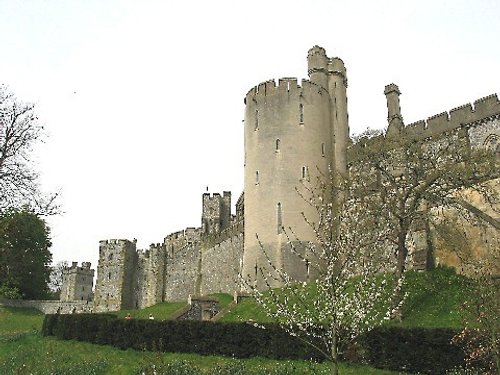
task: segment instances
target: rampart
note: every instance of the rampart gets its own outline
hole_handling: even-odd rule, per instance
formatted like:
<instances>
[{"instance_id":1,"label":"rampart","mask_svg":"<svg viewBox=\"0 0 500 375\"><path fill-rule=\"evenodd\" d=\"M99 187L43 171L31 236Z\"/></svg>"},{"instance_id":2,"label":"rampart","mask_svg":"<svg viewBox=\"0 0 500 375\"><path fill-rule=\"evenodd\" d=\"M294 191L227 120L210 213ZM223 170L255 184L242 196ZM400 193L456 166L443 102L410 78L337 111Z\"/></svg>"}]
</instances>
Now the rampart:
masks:
<instances>
[{"instance_id":1,"label":"rampart","mask_svg":"<svg viewBox=\"0 0 500 375\"><path fill-rule=\"evenodd\" d=\"M422 120L406 125L404 131L415 138L421 139L438 135L442 133L448 132L459 129L464 125L474 123L479 121L484 122L490 120L494 117L500 116L500 102L496 94L493 94L474 101L473 105L469 103L453 109L448 112L443 112L430 117L426 120Z\"/></svg>"}]
</instances>

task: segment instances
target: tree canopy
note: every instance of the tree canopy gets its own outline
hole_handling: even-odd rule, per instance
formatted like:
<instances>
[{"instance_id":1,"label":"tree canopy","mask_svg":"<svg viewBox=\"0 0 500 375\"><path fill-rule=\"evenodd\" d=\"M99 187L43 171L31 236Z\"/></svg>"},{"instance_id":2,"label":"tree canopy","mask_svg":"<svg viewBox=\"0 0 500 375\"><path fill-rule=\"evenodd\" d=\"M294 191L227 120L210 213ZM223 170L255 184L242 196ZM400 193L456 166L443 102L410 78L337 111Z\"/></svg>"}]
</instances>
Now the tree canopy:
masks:
<instances>
[{"instance_id":1,"label":"tree canopy","mask_svg":"<svg viewBox=\"0 0 500 375\"><path fill-rule=\"evenodd\" d=\"M57 194L47 195L41 191L38 181L38 175L33 166L32 154L34 145L42 141L43 129L38 120L34 104L21 102L5 85L0 84L0 213L12 208L21 208L27 206L36 213L46 215L57 213L58 209L55 200Z\"/></svg>"},{"instance_id":2,"label":"tree canopy","mask_svg":"<svg viewBox=\"0 0 500 375\"><path fill-rule=\"evenodd\" d=\"M51 245L50 236L50 231L44 220L29 210L16 210L12 209L0 215L0 287L5 291L16 292L25 299L44 299L47 295L52 255L49 249Z\"/></svg>"}]
</instances>

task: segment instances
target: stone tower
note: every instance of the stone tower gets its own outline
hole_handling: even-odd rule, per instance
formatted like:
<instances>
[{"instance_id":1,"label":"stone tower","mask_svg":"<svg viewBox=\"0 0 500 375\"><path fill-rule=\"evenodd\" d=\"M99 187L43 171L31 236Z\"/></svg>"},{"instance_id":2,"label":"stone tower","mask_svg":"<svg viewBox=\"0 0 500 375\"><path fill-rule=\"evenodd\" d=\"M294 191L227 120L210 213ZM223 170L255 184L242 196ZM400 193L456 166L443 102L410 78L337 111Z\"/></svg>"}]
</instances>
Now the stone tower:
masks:
<instances>
[{"instance_id":1,"label":"stone tower","mask_svg":"<svg viewBox=\"0 0 500 375\"><path fill-rule=\"evenodd\" d=\"M108 240L100 241L99 248L99 259L94 301L95 311L114 311L122 309L130 309L135 307L134 294L134 278L136 273L137 261L136 243L127 240L119 239L117 240Z\"/></svg>"},{"instance_id":2,"label":"stone tower","mask_svg":"<svg viewBox=\"0 0 500 375\"><path fill-rule=\"evenodd\" d=\"M309 270L306 263L291 253L283 228L291 228L298 239L297 246L306 241L313 241L315 237L303 218L302 211L310 221L317 222L318 212L302 199L297 192L302 184L314 185L320 173L328 177L330 167L343 174L347 171L345 155L348 139L347 97L346 92L347 81L345 67L339 58L328 58L323 48L316 46L308 52L308 67L310 80L302 80L300 86L294 78L279 79L278 85L272 80L260 84L249 91L245 99L245 170L244 174L245 208L245 232L242 274L244 278L259 278L259 268L267 268L267 256L276 267L285 269L291 275L299 279L307 279Z\"/></svg>"},{"instance_id":3,"label":"stone tower","mask_svg":"<svg viewBox=\"0 0 500 375\"><path fill-rule=\"evenodd\" d=\"M404 126L403 119L401 112L399 97L401 93L400 92L398 86L394 84L390 84L385 86L384 93L386 97L388 112L388 121L387 136L398 136L402 130Z\"/></svg>"},{"instance_id":4,"label":"stone tower","mask_svg":"<svg viewBox=\"0 0 500 375\"><path fill-rule=\"evenodd\" d=\"M215 234L228 227L231 220L231 192L225 191L224 190L222 198L219 193L214 193L212 197L209 193L204 193L202 197L202 215L201 226L203 234Z\"/></svg>"},{"instance_id":5,"label":"stone tower","mask_svg":"<svg viewBox=\"0 0 500 375\"><path fill-rule=\"evenodd\" d=\"M78 267L77 262L72 262L71 267L65 267L63 271L63 277L60 298L61 301L87 301L91 300L93 285L94 270L91 267L91 262L82 262L82 266Z\"/></svg>"}]
</instances>

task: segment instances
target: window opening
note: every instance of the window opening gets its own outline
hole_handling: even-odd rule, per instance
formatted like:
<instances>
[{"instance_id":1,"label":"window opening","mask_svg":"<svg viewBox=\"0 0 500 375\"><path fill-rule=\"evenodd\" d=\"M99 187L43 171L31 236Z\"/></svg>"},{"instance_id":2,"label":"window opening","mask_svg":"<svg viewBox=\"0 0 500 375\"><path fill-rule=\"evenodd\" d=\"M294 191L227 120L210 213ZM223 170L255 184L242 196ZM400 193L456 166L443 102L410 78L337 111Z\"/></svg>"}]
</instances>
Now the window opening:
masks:
<instances>
[{"instance_id":1,"label":"window opening","mask_svg":"<svg viewBox=\"0 0 500 375\"><path fill-rule=\"evenodd\" d=\"M275 146L275 151L278 152L280 151L280 139L276 139Z\"/></svg>"},{"instance_id":2,"label":"window opening","mask_svg":"<svg viewBox=\"0 0 500 375\"><path fill-rule=\"evenodd\" d=\"M255 184L258 185L259 183L259 171L256 171L255 174Z\"/></svg>"},{"instance_id":3,"label":"window opening","mask_svg":"<svg viewBox=\"0 0 500 375\"><path fill-rule=\"evenodd\" d=\"M277 233L280 234L283 232L282 213L282 206L280 202L278 202L277 205Z\"/></svg>"},{"instance_id":4,"label":"window opening","mask_svg":"<svg viewBox=\"0 0 500 375\"><path fill-rule=\"evenodd\" d=\"M304 179L308 179L308 167L306 166L302 166L301 174L301 178Z\"/></svg>"},{"instance_id":5,"label":"window opening","mask_svg":"<svg viewBox=\"0 0 500 375\"><path fill-rule=\"evenodd\" d=\"M259 112L257 109L255 112L255 125L254 130L257 130L259 127Z\"/></svg>"},{"instance_id":6,"label":"window opening","mask_svg":"<svg viewBox=\"0 0 500 375\"><path fill-rule=\"evenodd\" d=\"M325 155L325 143L322 143L321 146L321 153L324 158Z\"/></svg>"},{"instance_id":7,"label":"window opening","mask_svg":"<svg viewBox=\"0 0 500 375\"><path fill-rule=\"evenodd\" d=\"M300 104L299 105L299 118L300 124L303 124L304 122L304 107L302 103Z\"/></svg>"}]
</instances>

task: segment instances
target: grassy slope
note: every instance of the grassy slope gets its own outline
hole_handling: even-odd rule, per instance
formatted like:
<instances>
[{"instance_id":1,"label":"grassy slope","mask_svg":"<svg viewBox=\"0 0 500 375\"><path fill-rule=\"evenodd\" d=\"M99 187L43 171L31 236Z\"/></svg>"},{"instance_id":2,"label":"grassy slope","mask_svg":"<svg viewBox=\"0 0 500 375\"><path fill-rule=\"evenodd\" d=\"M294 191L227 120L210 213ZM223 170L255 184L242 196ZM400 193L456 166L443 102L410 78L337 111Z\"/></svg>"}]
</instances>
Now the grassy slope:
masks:
<instances>
[{"instance_id":1,"label":"grassy slope","mask_svg":"<svg viewBox=\"0 0 500 375\"><path fill-rule=\"evenodd\" d=\"M408 272L406 282L408 295L403 306L404 321L400 323L390 322L391 325L400 325L410 327L442 327L459 328L461 324L460 312L461 306L465 299L463 292L463 286L466 281L464 277L455 274L452 270L444 268L439 268L428 272ZM245 321L256 320L262 322L270 321L260 306L253 300L249 298L236 306L221 319L221 321Z\"/></svg>"},{"instance_id":2,"label":"grassy slope","mask_svg":"<svg viewBox=\"0 0 500 375\"><path fill-rule=\"evenodd\" d=\"M187 354L163 354L134 351L130 350L124 351L111 347L94 345L75 341L61 341L54 338L44 338L35 332L41 328L43 315L35 310L6 308L0 306L0 374L68 374L138 374L140 369L152 363L160 364L175 361L187 361L203 369L209 369L219 365L234 363L232 359L220 357L205 357ZM407 273L407 283L412 292L408 296L404 309L405 320L401 324L405 326L445 327L458 327L460 323L459 309L464 299L462 291L465 279L445 269L438 269L427 273ZM328 370L326 364L313 365L299 361L275 361L257 358L239 362L252 369L265 369L262 373L269 373L272 369L287 367L297 369L291 373L302 374L323 373ZM227 321L269 321L262 311L251 298L245 300L230 311L222 320ZM165 319L186 303L173 304L161 304L142 310L132 310L133 317L146 319L151 312L158 319ZM395 373L350 365L342 365L343 374L393 374ZM230 303L231 296L217 294L223 307ZM122 311L117 314L123 317L128 311Z\"/></svg>"},{"instance_id":3,"label":"grassy slope","mask_svg":"<svg viewBox=\"0 0 500 375\"><path fill-rule=\"evenodd\" d=\"M467 280L465 277L455 274L453 270L448 268L438 268L429 272L408 272L406 283L409 294L403 306L403 314L404 320L399 324L403 326L412 327L429 327L436 328L438 327L461 328L461 318L460 313L462 304L466 301L464 293ZM399 323L390 323L396 325Z\"/></svg>"},{"instance_id":4,"label":"grassy slope","mask_svg":"<svg viewBox=\"0 0 500 375\"><path fill-rule=\"evenodd\" d=\"M87 375L139 374L140 369L148 367L152 364L160 365L166 363L185 361L202 370L212 369L218 366L226 366L237 361L230 358L218 357L205 357L188 354L165 354L128 350L124 351L113 347L97 345L74 341L64 341L49 337L44 338L32 330L41 328L43 315L30 310L5 308L0 306L0 370L0 374L75 375ZM295 370L286 374L328 374L328 368L326 364L312 364L300 361L276 361L259 358L239 361L246 367L252 369L261 369L263 374L269 373L273 369L286 368ZM391 372L378 370L363 366L342 365L343 374L353 375L362 373L376 375L395 374Z\"/></svg>"}]
</instances>

